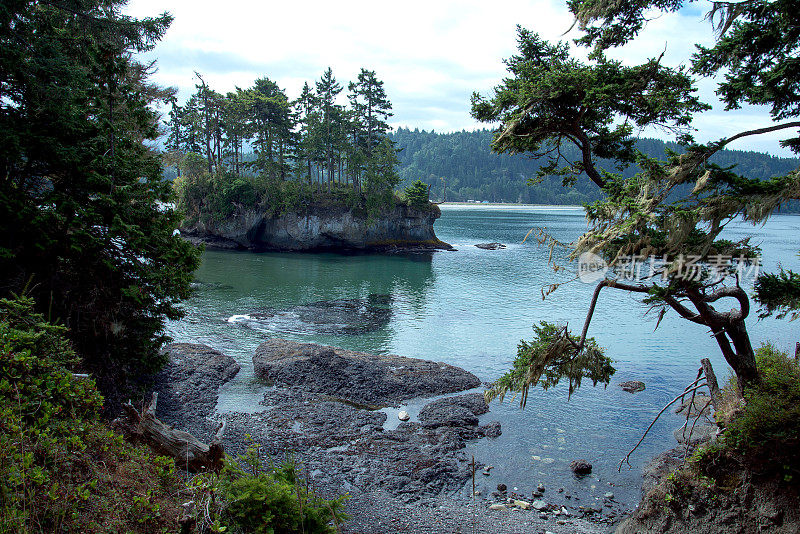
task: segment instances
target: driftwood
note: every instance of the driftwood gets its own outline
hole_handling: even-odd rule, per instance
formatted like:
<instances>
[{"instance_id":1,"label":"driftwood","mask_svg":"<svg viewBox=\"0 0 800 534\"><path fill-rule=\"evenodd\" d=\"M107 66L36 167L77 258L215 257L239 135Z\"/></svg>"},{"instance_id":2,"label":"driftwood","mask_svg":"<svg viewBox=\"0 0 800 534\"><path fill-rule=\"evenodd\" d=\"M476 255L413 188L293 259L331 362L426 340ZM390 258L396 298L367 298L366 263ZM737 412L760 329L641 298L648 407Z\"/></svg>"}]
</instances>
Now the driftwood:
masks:
<instances>
[{"instance_id":1,"label":"driftwood","mask_svg":"<svg viewBox=\"0 0 800 534\"><path fill-rule=\"evenodd\" d=\"M711 399L711 403L715 410L719 408L721 395L717 379L712 366L708 358L703 358L701 361L702 368L708 384Z\"/></svg>"},{"instance_id":2,"label":"driftwood","mask_svg":"<svg viewBox=\"0 0 800 534\"><path fill-rule=\"evenodd\" d=\"M153 392L150 402L140 414L130 402L123 405L124 414L112 422L112 426L119 431L128 439L134 441L140 441L148 444L160 453L174 458L178 467L185 468L192 472L207 470L219 471L222 467L224 452L221 441L225 426L224 422L220 423L213 441L209 444L203 443L190 433L172 428L155 417L158 394Z\"/></svg>"}]
</instances>

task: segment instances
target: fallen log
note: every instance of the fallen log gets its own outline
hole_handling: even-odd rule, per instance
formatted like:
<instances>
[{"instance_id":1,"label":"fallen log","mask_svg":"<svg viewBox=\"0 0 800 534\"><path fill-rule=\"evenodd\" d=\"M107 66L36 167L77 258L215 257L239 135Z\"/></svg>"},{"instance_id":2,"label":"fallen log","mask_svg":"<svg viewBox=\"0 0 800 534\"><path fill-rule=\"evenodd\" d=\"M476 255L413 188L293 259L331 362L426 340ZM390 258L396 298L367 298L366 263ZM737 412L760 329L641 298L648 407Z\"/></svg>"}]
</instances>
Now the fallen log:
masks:
<instances>
[{"instance_id":1,"label":"fallen log","mask_svg":"<svg viewBox=\"0 0 800 534\"><path fill-rule=\"evenodd\" d=\"M220 423L213 441L209 444L204 443L188 432L175 429L159 420L155 416L158 394L154 392L149 403L140 413L130 402L123 405L124 414L112 422L112 427L120 432L131 441L147 443L159 453L174 458L177 466L192 472L198 472L202 470L212 470L216 472L222 468L224 453L221 441L225 426L225 422Z\"/></svg>"}]
</instances>

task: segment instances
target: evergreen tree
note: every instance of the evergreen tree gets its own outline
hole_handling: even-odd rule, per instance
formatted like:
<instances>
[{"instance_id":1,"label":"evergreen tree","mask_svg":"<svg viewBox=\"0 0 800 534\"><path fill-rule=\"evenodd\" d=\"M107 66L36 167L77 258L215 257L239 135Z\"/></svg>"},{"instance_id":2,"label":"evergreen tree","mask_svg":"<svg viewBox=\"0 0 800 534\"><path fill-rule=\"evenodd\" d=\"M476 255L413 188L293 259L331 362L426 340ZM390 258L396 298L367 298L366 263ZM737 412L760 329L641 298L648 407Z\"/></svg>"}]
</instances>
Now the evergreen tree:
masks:
<instances>
[{"instance_id":1,"label":"evergreen tree","mask_svg":"<svg viewBox=\"0 0 800 534\"><path fill-rule=\"evenodd\" d=\"M323 73L321 79L316 82L316 91L321 113L321 142L324 155L324 161L327 168L327 180L329 191L334 180L336 159L343 135L342 120L343 120L342 107L335 102L343 87L337 82L330 67Z\"/></svg>"},{"instance_id":2,"label":"evergreen tree","mask_svg":"<svg viewBox=\"0 0 800 534\"><path fill-rule=\"evenodd\" d=\"M144 142L157 139L158 118L151 105L170 96L148 82L149 69L133 60L131 54L150 50L170 25L171 16L137 19L120 14L123 2L86 0L66 3L11 0L0 9L0 160L4 176L0 183L0 203L3 215L0 234L0 294L5 295L26 291L49 317L64 322L87 370L96 374L104 394L113 397L122 393L120 380L155 371L165 362L158 349L165 340L164 320L180 317L179 301L189 295L192 273L198 262L197 251L172 233L180 220L170 207L171 189L163 180L160 159Z\"/></svg>"},{"instance_id":3,"label":"evergreen tree","mask_svg":"<svg viewBox=\"0 0 800 534\"><path fill-rule=\"evenodd\" d=\"M358 141L363 144L367 159L371 158L373 150L389 129L386 120L392 115L391 111L392 107L383 87L383 82L377 79L375 72L362 68L356 81L349 84L351 108L357 119L363 138Z\"/></svg>"},{"instance_id":4,"label":"evergreen tree","mask_svg":"<svg viewBox=\"0 0 800 534\"><path fill-rule=\"evenodd\" d=\"M728 222L741 218L759 224L788 200L800 198L800 170L763 181L711 163L709 159L734 139L800 127L800 121L774 124L743 132L707 145L695 144L688 129L693 115L708 108L694 96L694 74L711 75L724 68L731 72L718 89L732 111L744 102L772 105L773 120L797 116L800 102L796 89L800 74L785 68L791 64L798 48L797 31L790 22L797 7L791 2L758 1L715 5L710 17L723 10L714 48L702 48L693 58L691 72L686 66L673 69L662 65L661 57L630 67L606 58L606 49L634 40L646 22L646 10L677 11L684 2L622 2L579 0L568 4L586 34L577 42L593 48L586 64L571 57L567 45L547 43L531 32L519 28L519 54L506 61L510 73L489 100L474 94L473 115L482 121L501 121L492 145L497 152L530 153L550 159L542 174L557 173L569 184L584 174L605 193L605 198L586 207L590 227L573 248L573 257L586 252L601 254L614 268L631 258L666 258L655 267L655 276L627 281L620 276L602 279L596 287L581 336L574 337L564 328L555 333L545 328L535 344L546 341L544 349L519 354L524 366L513 371L498 385L497 395L510 388L524 392L540 380L546 388L563 375L569 378L571 392L585 376L608 382L607 361L588 341L587 332L597 298L605 286L639 294L663 316L668 310L711 331L722 353L738 378L740 391L759 382L759 373L745 322L750 310L749 297L736 277L727 274L757 253L745 241L734 243L718 237ZM684 153L668 152L662 161L636 150L631 127L664 126L684 145ZM628 178L617 171L635 162L643 171ZM562 148L570 144L579 150L577 159L565 158ZM739 305L727 312L717 308L722 300ZM796 136L784 141L785 146L800 147ZM607 158L613 165L599 167L599 158Z\"/></svg>"}]
</instances>

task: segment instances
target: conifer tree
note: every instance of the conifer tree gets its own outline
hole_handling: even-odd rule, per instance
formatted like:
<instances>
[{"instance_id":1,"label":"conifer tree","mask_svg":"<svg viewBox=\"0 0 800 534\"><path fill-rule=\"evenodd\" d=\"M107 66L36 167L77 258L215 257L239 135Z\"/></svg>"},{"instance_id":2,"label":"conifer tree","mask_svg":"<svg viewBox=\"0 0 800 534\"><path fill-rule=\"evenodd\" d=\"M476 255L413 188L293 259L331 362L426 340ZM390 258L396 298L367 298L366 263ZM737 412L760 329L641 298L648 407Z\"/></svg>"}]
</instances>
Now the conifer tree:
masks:
<instances>
[{"instance_id":1,"label":"conifer tree","mask_svg":"<svg viewBox=\"0 0 800 534\"><path fill-rule=\"evenodd\" d=\"M156 370L165 362L159 346L165 341L164 322L182 315L178 303L189 295L192 273L199 261L194 248L173 234L179 218L169 206L172 198L169 184L162 181L162 169L159 157L144 143L158 138L158 118L151 105L165 100L171 95L148 82L149 68L134 61L132 54L150 50L165 32L172 19L166 14L153 18L137 19L121 14L122 1L41 2L12 0L0 8L0 166L4 170L0 186L0 295L26 292L51 320L63 322L87 370L95 374L108 402L123 393L125 381Z\"/></svg>"},{"instance_id":2,"label":"conifer tree","mask_svg":"<svg viewBox=\"0 0 800 534\"><path fill-rule=\"evenodd\" d=\"M678 11L684 2L615 2L603 0L571 0L568 4L584 33L577 43L593 48L586 63L573 58L566 44L550 44L525 29L518 29L519 54L508 60L509 75L490 98L473 95L473 115L480 120L503 123L494 136L493 148L498 152L531 153L549 160L541 173L562 175L566 186L586 177L603 190L606 198L586 207L590 227L572 250L573 259L582 253L599 253L612 267L612 276L598 281L580 337L564 329L551 333L540 351L521 355L530 361L508 375L499 387L526 392L529 386L540 382L546 386L566 375L572 390L584 375L607 381L609 373L596 373L608 363L597 350L589 350L587 333L599 292L606 287L638 293L661 317L670 310L710 332L738 379L741 391L759 381L759 373L745 321L750 312L750 300L738 276L730 275L758 253L745 241L733 243L719 237L728 222L742 218L758 225L789 200L800 198L800 170L763 181L708 162L709 158L734 140L776 131L798 130L800 121L773 122L767 117L763 125L708 144L694 143L690 127L693 116L709 107L694 96L696 76L711 76L724 69L729 72L718 87L730 113L746 102L769 106L773 121L796 117L800 113L799 72L791 69L799 47L794 3L757 0L738 3L715 3L709 18L718 22L714 47L699 47L689 67L669 68L657 57L634 67L607 58L606 51L634 40L647 22L647 10ZM634 147L633 127L657 126L674 133L683 146L681 153L668 152L663 160L649 157ZM632 258L662 258L654 277L625 280L618 269ZM618 170L636 162L643 172L625 178ZM578 148L578 159L565 158L564 145ZM800 146L797 135L782 142L796 151ZM722 302L736 305L727 312L720 309ZM612 162L603 169L601 158Z\"/></svg>"}]
</instances>

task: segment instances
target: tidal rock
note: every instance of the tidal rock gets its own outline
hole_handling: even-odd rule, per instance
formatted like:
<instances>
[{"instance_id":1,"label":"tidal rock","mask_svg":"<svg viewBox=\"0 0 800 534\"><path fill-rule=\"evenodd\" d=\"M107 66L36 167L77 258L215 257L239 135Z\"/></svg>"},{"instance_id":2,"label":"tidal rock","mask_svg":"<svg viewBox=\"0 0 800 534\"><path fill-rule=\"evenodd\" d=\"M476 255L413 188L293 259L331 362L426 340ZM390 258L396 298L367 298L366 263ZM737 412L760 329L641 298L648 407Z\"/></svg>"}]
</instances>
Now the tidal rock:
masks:
<instances>
[{"instance_id":1,"label":"tidal rock","mask_svg":"<svg viewBox=\"0 0 800 534\"><path fill-rule=\"evenodd\" d=\"M258 310L247 313L246 320L240 323L258 330L312 334L361 335L379 330L388 324L392 316L391 295L371 294L365 298L324 300L282 308Z\"/></svg>"},{"instance_id":2,"label":"tidal rock","mask_svg":"<svg viewBox=\"0 0 800 534\"><path fill-rule=\"evenodd\" d=\"M497 242L493 242L489 243L482 243L474 245L478 248L486 250L490 250L505 249L507 245Z\"/></svg>"},{"instance_id":3,"label":"tidal rock","mask_svg":"<svg viewBox=\"0 0 800 534\"><path fill-rule=\"evenodd\" d=\"M531 508L531 503L526 501L520 500L514 500L513 502L514 506L516 506L522 509L527 510Z\"/></svg>"},{"instance_id":4,"label":"tidal rock","mask_svg":"<svg viewBox=\"0 0 800 534\"><path fill-rule=\"evenodd\" d=\"M640 381L634 380L631 381L628 381L620 383L620 387L625 391L630 393L634 393L639 392L645 390L645 383Z\"/></svg>"},{"instance_id":5,"label":"tidal rock","mask_svg":"<svg viewBox=\"0 0 800 534\"><path fill-rule=\"evenodd\" d=\"M308 343L302 343L281 339L270 339L259 346L253 359L254 371L257 377L269 383L284 386L297 386L308 392L320 393L368 407L379 407L393 405L411 398L441 395L471 389L481 384L475 375L452 365L394 355L375 355Z\"/></svg>"},{"instance_id":6,"label":"tidal rock","mask_svg":"<svg viewBox=\"0 0 800 534\"><path fill-rule=\"evenodd\" d=\"M500 422L493 421L479 427L478 431L486 437L495 438L499 437L502 433L501 426Z\"/></svg>"},{"instance_id":7,"label":"tidal rock","mask_svg":"<svg viewBox=\"0 0 800 534\"><path fill-rule=\"evenodd\" d=\"M544 493L545 492L545 488L544 484L540 483L539 483L537 487L537 491Z\"/></svg>"},{"instance_id":8,"label":"tidal rock","mask_svg":"<svg viewBox=\"0 0 800 534\"><path fill-rule=\"evenodd\" d=\"M419 420L424 427L433 428L443 426L458 427L478 425L478 415L486 413L489 409L482 393L469 394L443 398L427 404L419 413Z\"/></svg>"},{"instance_id":9,"label":"tidal rock","mask_svg":"<svg viewBox=\"0 0 800 534\"><path fill-rule=\"evenodd\" d=\"M497 486L497 490L502 493L506 492L507 491L507 487L506 484L500 483Z\"/></svg>"},{"instance_id":10,"label":"tidal rock","mask_svg":"<svg viewBox=\"0 0 800 534\"><path fill-rule=\"evenodd\" d=\"M570 467L574 474L579 475L586 475L592 473L592 464L584 459L576 460L571 462Z\"/></svg>"},{"instance_id":11,"label":"tidal rock","mask_svg":"<svg viewBox=\"0 0 800 534\"><path fill-rule=\"evenodd\" d=\"M614 498L614 493L610 492L608 492L604 494L604 498L609 500L613 500Z\"/></svg>"},{"instance_id":12,"label":"tidal rock","mask_svg":"<svg viewBox=\"0 0 800 534\"><path fill-rule=\"evenodd\" d=\"M491 504L489 507L490 510L507 510L507 509L506 505L498 503L494 503L496 504Z\"/></svg>"},{"instance_id":13,"label":"tidal rock","mask_svg":"<svg viewBox=\"0 0 800 534\"><path fill-rule=\"evenodd\" d=\"M541 500L537 500L532 503L532 507L536 510L539 511L543 511L548 509L548 505L545 501Z\"/></svg>"},{"instance_id":14,"label":"tidal rock","mask_svg":"<svg viewBox=\"0 0 800 534\"><path fill-rule=\"evenodd\" d=\"M173 343L164 347L163 351L168 358L167 365L155 376L153 390L159 393L156 416L164 422L180 425L182 420L190 417L205 418L214 412L217 402L219 388L234 377L241 368L235 359L206 345L183 343Z\"/></svg>"},{"instance_id":15,"label":"tidal rock","mask_svg":"<svg viewBox=\"0 0 800 534\"><path fill-rule=\"evenodd\" d=\"M401 421L406 421L410 420L410 416L408 412L404 410L403 410L398 413L398 419Z\"/></svg>"}]
</instances>

